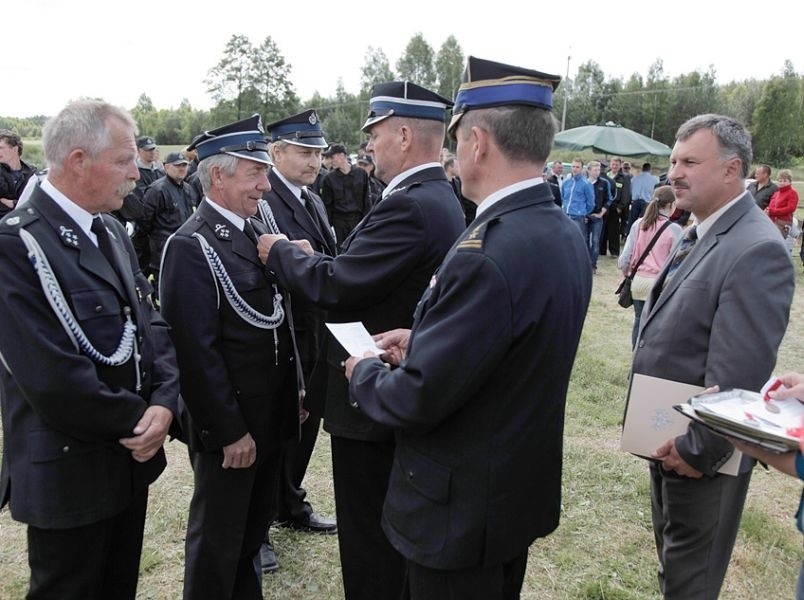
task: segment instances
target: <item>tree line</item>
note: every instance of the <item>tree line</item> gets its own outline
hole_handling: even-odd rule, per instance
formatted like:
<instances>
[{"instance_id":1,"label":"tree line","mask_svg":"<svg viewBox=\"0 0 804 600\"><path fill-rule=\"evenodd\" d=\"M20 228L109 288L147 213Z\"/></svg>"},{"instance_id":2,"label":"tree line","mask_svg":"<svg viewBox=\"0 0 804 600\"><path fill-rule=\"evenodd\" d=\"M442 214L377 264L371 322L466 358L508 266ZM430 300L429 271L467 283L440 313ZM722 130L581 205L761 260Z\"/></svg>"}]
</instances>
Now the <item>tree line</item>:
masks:
<instances>
[{"instance_id":1,"label":"tree line","mask_svg":"<svg viewBox=\"0 0 804 600\"><path fill-rule=\"evenodd\" d=\"M177 108L163 109L155 107L145 92L131 110L143 134L154 136L160 144L187 145L195 134L255 113L261 114L265 124L310 107L318 110L328 141L344 143L352 150L363 140L360 128L366 116L371 86L378 82L407 79L451 98L459 86L466 57L455 36L449 36L436 51L419 32L412 36L394 68L381 48L367 47L361 71L360 90L347 92L341 80L333 96L323 96L317 92L302 102L292 83L292 66L269 35L257 46L246 35L231 36L218 63L209 69L205 85L215 105L209 110L195 109L185 98ZM564 115L566 128L614 122L672 146L678 125L696 114L715 112L730 115L744 122L753 135L755 161L788 166L804 158L804 79L796 73L791 62L786 60L780 73L766 80L750 79L718 85L714 66L703 72L695 71L670 78L664 71L662 59L657 59L645 76L636 72L626 79L607 76L595 61L588 61L578 66L575 75L562 82L554 98L554 114L560 123ZM0 127L12 129L27 138L39 138L46 116L23 118L0 118ZM562 113L566 96L566 115Z\"/></svg>"}]
</instances>

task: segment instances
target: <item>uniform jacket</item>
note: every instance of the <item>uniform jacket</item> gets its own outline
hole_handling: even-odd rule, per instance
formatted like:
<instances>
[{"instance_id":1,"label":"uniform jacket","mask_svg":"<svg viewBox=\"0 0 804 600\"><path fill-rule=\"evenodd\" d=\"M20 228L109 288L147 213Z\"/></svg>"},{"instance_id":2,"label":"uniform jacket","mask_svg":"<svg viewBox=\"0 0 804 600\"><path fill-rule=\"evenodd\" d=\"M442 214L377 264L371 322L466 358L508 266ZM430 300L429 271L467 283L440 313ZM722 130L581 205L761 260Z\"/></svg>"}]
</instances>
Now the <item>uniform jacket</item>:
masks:
<instances>
[{"instance_id":1,"label":"uniform jacket","mask_svg":"<svg viewBox=\"0 0 804 600\"><path fill-rule=\"evenodd\" d=\"M173 233L189 218L200 201L193 186L185 182L179 184L166 175L151 184L145 192L143 200L143 211L141 217L136 220L137 229L149 237L150 255L150 267L158 271L163 248L169 236Z\"/></svg>"},{"instance_id":2,"label":"uniform jacket","mask_svg":"<svg viewBox=\"0 0 804 600\"><path fill-rule=\"evenodd\" d=\"M9 199L18 200L27 183L30 178L36 171L34 167L24 161L20 161L21 165L22 177L17 181L12 177L10 167L4 163L0 163L0 197ZM13 210L0 202L0 217Z\"/></svg>"},{"instance_id":3,"label":"uniform jacket","mask_svg":"<svg viewBox=\"0 0 804 600\"><path fill-rule=\"evenodd\" d=\"M334 258L318 254L308 257L299 249L287 242L276 242L269 255L267 265L295 297L302 296L329 310L329 320L336 322L362 321L369 332L374 334L400 327L410 327L415 306L433 274L453 242L464 229L464 215L442 168L433 167L412 174L376 205L345 241L341 254ZM327 360L330 368L325 416L325 429L334 435L355 439L380 441L392 439L391 431L351 409L348 403L348 386L340 363L349 356L335 340L330 340Z\"/></svg>"},{"instance_id":4,"label":"uniform jacket","mask_svg":"<svg viewBox=\"0 0 804 600\"><path fill-rule=\"evenodd\" d=\"M393 546L410 561L435 569L460 569L501 564L524 552L534 539L549 534L559 523L564 409L569 378L591 292L591 270L578 267L588 262L588 250L571 222L555 204L548 183L517 191L482 212L452 247L417 307L406 358L397 369L387 370L378 359L361 361L354 370L350 389L354 405L372 419L396 429L396 453L383 513L383 527Z\"/></svg>"},{"instance_id":5,"label":"uniform jacket","mask_svg":"<svg viewBox=\"0 0 804 600\"><path fill-rule=\"evenodd\" d=\"M3 504L10 500L13 519L42 528L65 528L76 527L106 519L125 509L134 493L157 478L166 465L162 449L147 463L137 463L117 440L132 436L132 430L149 405L161 405L177 414L178 378L174 352L165 323L147 299L152 288L137 267L134 251L124 229L114 219L104 216L122 273L122 281L83 230L38 186L27 205L11 213L0 225L0 253L4 266L4 283L0 288L0 306L5 318L0 321L0 351L13 376L1 366L4 448L0 495ZM118 367L101 366L75 348L48 302L19 235L20 227L33 234L45 253L75 318L97 351L111 356L121 339L126 306L132 310L141 362L142 389L137 393L133 358Z\"/></svg>"},{"instance_id":6,"label":"uniform jacket","mask_svg":"<svg viewBox=\"0 0 804 600\"><path fill-rule=\"evenodd\" d=\"M631 200L630 178L621 170L615 175L611 171L606 176L610 179L612 187L612 194L614 198L611 205L613 207L627 210L630 206Z\"/></svg>"},{"instance_id":7,"label":"uniform jacket","mask_svg":"<svg viewBox=\"0 0 804 600\"><path fill-rule=\"evenodd\" d=\"M757 206L749 193L745 194L721 216L685 259L659 295L670 259L660 274L644 309L639 337L633 360L633 372L705 387L719 385L721 389L738 388L758 391L770 376L776 363L777 351L786 329L794 288L794 273L789 254L776 228ZM732 454L733 448L726 440L693 423L689 426L687 434L676 438L676 448L687 463L707 475L713 475ZM750 469L753 461L743 460L742 471Z\"/></svg>"},{"instance_id":8,"label":"uniform jacket","mask_svg":"<svg viewBox=\"0 0 804 600\"><path fill-rule=\"evenodd\" d=\"M323 203L317 194L308 189L315 212L314 218L276 174L272 170L269 174L269 181L272 189L263 196L268 201L279 229L291 240L305 239L310 242L315 252L332 256L336 255L336 244L332 234ZM292 298L294 325L299 353L303 365L312 366L317 359L325 333L324 326L326 311L310 302L302 296ZM304 372L309 378L310 372Z\"/></svg>"},{"instance_id":9,"label":"uniform jacket","mask_svg":"<svg viewBox=\"0 0 804 600\"><path fill-rule=\"evenodd\" d=\"M359 219L366 214L371 207L369 192L368 176L364 170L353 165L350 172L345 174L338 169L333 169L327 174L322 183L321 196L326 207L329 220L341 218Z\"/></svg>"},{"instance_id":10,"label":"uniform jacket","mask_svg":"<svg viewBox=\"0 0 804 600\"><path fill-rule=\"evenodd\" d=\"M265 315L273 314L273 281L267 275L258 257L256 247L246 236L204 199L195 213L169 240L165 248L160 279L161 311L170 325L179 364L183 405L181 409L187 444L195 451L216 451L242 438L248 431L257 443L258 453L267 448L274 448L290 436L298 434L298 399L294 355L287 317L277 330L279 349L277 356L273 330L261 329L250 325L237 314L225 297L204 256L195 234L202 236L217 253L239 295L253 308ZM261 223L251 220L258 235L266 232Z\"/></svg>"}]
</instances>

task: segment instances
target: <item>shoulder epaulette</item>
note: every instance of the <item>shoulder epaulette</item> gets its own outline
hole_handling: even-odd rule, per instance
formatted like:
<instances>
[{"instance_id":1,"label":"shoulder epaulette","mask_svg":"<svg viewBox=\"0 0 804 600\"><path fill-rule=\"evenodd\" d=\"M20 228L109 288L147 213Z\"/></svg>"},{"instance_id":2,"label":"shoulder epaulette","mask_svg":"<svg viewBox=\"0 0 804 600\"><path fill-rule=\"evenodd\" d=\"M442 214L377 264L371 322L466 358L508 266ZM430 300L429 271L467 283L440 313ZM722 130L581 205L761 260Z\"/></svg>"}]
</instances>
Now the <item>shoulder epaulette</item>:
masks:
<instances>
[{"instance_id":1,"label":"shoulder epaulette","mask_svg":"<svg viewBox=\"0 0 804 600\"><path fill-rule=\"evenodd\" d=\"M488 220L472 228L464 239L457 245L456 249L457 251L466 250L482 250L486 234L489 226L497 222L496 218Z\"/></svg>"},{"instance_id":2,"label":"shoulder epaulette","mask_svg":"<svg viewBox=\"0 0 804 600\"><path fill-rule=\"evenodd\" d=\"M39 219L39 217L36 211L33 207L29 206L28 207L15 211L4 218L0 222L0 231L15 231Z\"/></svg>"}]
</instances>

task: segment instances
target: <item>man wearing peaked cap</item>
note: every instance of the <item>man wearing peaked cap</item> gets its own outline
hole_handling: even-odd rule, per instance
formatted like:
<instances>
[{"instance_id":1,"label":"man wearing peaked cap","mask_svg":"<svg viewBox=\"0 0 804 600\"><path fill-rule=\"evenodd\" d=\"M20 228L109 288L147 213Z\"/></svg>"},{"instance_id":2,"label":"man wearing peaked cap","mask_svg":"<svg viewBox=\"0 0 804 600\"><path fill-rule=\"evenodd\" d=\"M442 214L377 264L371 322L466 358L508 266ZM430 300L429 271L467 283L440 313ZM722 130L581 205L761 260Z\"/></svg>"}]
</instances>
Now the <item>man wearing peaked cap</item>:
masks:
<instances>
[{"instance_id":1,"label":"man wearing peaked cap","mask_svg":"<svg viewBox=\"0 0 804 600\"><path fill-rule=\"evenodd\" d=\"M313 185L320 170L322 149L328 147L317 113L313 110L306 110L266 126L271 141L270 154L275 166L269 174L270 190L263 195L269 206L280 231L292 240L306 240L314 251L331 256L337 252L324 206ZM309 413L301 428L301 437L289 440L283 449L276 512L277 522L294 528L321 533L334 533L338 530L334 520L316 514L307 498L302 483L318 436L326 392L326 379L325 358L322 353L325 336L326 311L301 298L295 298L292 306L297 343L306 385L304 407ZM267 572L277 568L278 564L266 530L265 542L261 548L262 569Z\"/></svg>"},{"instance_id":2,"label":"man wearing peaked cap","mask_svg":"<svg viewBox=\"0 0 804 600\"><path fill-rule=\"evenodd\" d=\"M205 196L195 213L169 239L164 250L160 286L162 313L171 326L180 370L185 440L188 444L195 485L189 512L185 548L186 556L184 590L185 599L208 598L261 599L261 572L254 562L270 520L283 443L298 435L300 377L291 328L292 321L274 278L265 271L256 251L257 236L268 231L254 216L264 193L271 190L266 171L271 163L259 117L255 116L204 133L193 145L199 156L198 173Z\"/></svg>"},{"instance_id":3,"label":"man wearing peaked cap","mask_svg":"<svg viewBox=\"0 0 804 600\"><path fill-rule=\"evenodd\" d=\"M326 208L328 218L333 227L339 250L343 242L354 228L367 213L371 207L369 192L369 179L367 174L361 169L349 162L346 146L340 144L333 144L325 152L330 159L330 170L321 183L321 196Z\"/></svg>"},{"instance_id":4,"label":"man wearing peaked cap","mask_svg":"<svg viewBox=\"0 0 804 600\"><path fill-rule=\"evenodd\" d=\"M279 236L262 236L259 250L267 265L293 294L294 301L303 297L329 310L328 319L334 322L362 321L371 334L411 325L416 305L436 268L464 227L463 213L438 159L444 138L447 100L409 82L376 85L372 93L369 118L364 128L370 136L366 151L373 156L380 178L389 183L378 202L344 242L342 252L334 258L317 252L310 256ZM390 427L375 423L351 406L342 364L349 356L336 340L329 338L327 353L328 380L324 422L331 439L338 537L345 595L348 600L398 598L403 588L405 561L381 530L381 514L393 462L394 434Z\"/></svg>"},{"instance_id":5,"label":"man wearing peaked cap","mask_svg":"<svg viewBox=\"0 0 804 600\"><path fill-rule=\"evenodd\" d=\"M382 358L349 357L346 366L351 401L367 417L396 431L396 451L381 523L391 543L407 560L407 586L410 598L519 598L531 542L552 532L559 523L563 417L568 382L591 291L591 269L588 252L576 225L561 212L541 174L556 130L550 107L558 77L470 57L449 130L456 139L464 195L478 204L476 218L453 245L418 304L412 329L381 333L378 344L387 351ZM399 366L388 370L382 361Z\"/></svg>"}]
</instances>

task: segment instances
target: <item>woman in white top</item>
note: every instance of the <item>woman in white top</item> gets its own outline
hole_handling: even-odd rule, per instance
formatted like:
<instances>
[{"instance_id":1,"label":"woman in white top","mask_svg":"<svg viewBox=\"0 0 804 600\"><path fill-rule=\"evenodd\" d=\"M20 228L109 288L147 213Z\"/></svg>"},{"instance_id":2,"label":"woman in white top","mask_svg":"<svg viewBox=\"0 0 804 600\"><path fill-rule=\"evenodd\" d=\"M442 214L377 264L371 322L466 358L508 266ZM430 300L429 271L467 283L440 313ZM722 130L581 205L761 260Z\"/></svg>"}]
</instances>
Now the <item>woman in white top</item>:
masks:
<instances>
[{"instance_id":1,"label":"woman in white top","mask_svg":"<svg viewBox=\"0 0 804 600\"><path fill-rule=\"evenodd\" d=\"M651 241L673 212L675 205L675 199L670 186L662 186L655 189L651 200L646 208L644 216L636 220L631 227L625 246L618 259L618 267L624 275L628 275ZM632 347L635 346L638 335L641 315L647 297L673 248L682 235L682 228L674 222L665 228L645 259L639 266L633 278L631 288L635 317L632 332Z\"/></svg>"}]
</instances>

